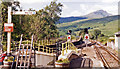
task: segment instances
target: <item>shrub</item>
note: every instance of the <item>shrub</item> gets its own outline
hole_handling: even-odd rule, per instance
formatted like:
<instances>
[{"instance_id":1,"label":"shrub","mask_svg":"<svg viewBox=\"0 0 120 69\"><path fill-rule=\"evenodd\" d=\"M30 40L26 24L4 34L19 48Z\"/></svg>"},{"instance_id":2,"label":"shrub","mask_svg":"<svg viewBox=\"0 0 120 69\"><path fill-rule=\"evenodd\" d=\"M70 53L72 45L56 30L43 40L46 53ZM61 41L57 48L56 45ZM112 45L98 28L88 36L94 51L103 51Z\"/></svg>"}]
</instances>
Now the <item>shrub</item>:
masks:
<instances>
[{"instance_id":1,"label":"shrub","mask_svg":"<svg viewBox=\"0 0 120 69\"><path fill-rule=\"evenodd\" d=\"M12 56L5 58L4 61L13 62L14 57Z\"/></svg>"},{"instance_id":2,"label":"shrub","mask_svg":"<svg viewBox=\"0 0 120 69\"><path fill-rule=\"evenodd\" d=\"M69 63L70 61L66 58L67 59L63 59L57 60L57 62L62 63Z\"/></svg>"}]
</instances>

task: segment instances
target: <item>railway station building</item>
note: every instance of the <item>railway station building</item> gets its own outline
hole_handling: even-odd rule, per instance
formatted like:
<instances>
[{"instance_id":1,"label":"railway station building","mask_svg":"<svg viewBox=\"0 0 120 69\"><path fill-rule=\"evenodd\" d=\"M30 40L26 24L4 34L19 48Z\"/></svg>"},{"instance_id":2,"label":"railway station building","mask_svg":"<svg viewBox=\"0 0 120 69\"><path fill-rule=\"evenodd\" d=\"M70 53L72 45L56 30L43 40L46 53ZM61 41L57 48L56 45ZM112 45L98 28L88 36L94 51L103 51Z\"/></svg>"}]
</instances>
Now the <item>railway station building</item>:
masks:
<instances>
[{"instance_id":1,"label":"railway station building","mask_svg":"<svg viewBox=\"0 0 120 69\"><path fill-rule=\"evenodd\" d=\"M120 49L120 31L116 33L115 34L115 47L117 50Z\"/></svg>"},{"instance_id":2,"label":"railway station building","mask_svg":"<svg viewBox=\"0 0 120 69\"><path fill-rule=\"evenodd\" d=\"M110 37L107 43L107 46L111 47L111 48L116 50L120 49L120 31L116 33L115 32L115 37Z\"/></svg>"}]
</instances>

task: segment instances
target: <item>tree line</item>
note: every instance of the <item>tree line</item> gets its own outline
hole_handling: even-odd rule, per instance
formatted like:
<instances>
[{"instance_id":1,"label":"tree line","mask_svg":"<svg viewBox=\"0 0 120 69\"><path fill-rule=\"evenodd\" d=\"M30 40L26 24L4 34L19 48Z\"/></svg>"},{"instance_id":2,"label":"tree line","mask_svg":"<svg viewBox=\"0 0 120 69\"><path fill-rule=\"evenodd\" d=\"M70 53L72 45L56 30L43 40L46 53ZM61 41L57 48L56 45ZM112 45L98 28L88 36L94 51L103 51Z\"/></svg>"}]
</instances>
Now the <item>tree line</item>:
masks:
<instances>
[{"instance_id":1,"label":"tree line","mask_svg":"<svg viewBox=\"0 0 120 69\"><path fill-rule=\"evenodd\" d=\"M59 20L62 10L62 6L64 6L60 3L57 3L57 1L52 1L51 3L42 9L38 11L37 10L35 15L12 15L12 23L14 23L14 32L12 32L12 39L16 41L17 40L19 40L21 34L25 34L24 35L23 39L30 39L31 35L34 34L34 39L35 41L46 38L47 39L49 39L59 37L59 32L56 25L54 24ZM8 9L7 8L8 6L12 6L12 3L10 2L2 2L1 7L2 5L2 24L7 23L8 13L7 14ZM19 6L20 8L20 2L16 1L18 2L12 2L16 5L13 7L12 8L12 9L17 11L16 6ZM7 33L5 32L3 32L3 38L6 38L7 37ZM30 8L29 10L31 11L35 11L34 9Z\"/></svg>"}]
</instances>

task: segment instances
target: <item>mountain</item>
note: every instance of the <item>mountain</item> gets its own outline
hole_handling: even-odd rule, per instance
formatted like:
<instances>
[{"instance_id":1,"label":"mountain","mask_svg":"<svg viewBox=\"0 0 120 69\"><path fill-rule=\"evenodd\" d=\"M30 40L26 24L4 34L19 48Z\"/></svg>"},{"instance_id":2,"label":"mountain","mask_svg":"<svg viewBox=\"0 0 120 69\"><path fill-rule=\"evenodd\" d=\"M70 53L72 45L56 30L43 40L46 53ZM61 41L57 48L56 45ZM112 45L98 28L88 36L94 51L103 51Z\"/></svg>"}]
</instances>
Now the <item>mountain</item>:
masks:
<instances>
[{"instance_id":1,"label":"mountain","mask_svg":"<svg viewBox=\"0 0 120 69\"><path fill-rule=\"evenodd\" d=\"M61 17L57 23L55 24L61 23L65 23L74 21L78 20L87 19L87 17Z\"/></svg>"},{"instance_id":2,"label":"mountain","mask_svg":"<svg viewBox=\"0 0 120 69\"><path fill-rule=\"evenodd\" d=\"M82 17L93 18L101 18L113 15L103 10L97 10L97 11L90 13Z\"/></svg>"},{"instance_id":3,"label":"mountain","mask_svg":"<svg viewBox=\"0 0 120 69\"><path fill-rule=\"evenodd\" d=\"M83 16L75 17L61 17L57 23L56 21L56 24L61 23L65 23L74 21L79 20L87 19L91 18L89 19L94 18L101 18L113 15L111 14L110 14L103 10L100 10L93 12Z\"/></svg>"}]
</instances>

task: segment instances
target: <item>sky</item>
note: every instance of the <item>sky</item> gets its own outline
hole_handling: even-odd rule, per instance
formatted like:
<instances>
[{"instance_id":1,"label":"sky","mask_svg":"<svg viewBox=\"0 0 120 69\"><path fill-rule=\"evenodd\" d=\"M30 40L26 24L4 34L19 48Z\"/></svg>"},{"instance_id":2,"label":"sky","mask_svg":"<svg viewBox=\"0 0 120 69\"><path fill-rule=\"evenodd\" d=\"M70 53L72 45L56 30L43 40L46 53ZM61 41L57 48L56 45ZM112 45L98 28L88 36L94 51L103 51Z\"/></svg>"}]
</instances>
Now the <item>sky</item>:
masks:
<instances>
[{"instance_id":1,"label":"sky","mask_svg":"<svg viewBox=\"0 0 120 69\"><path fill-rule=\"evenodd\" d=\"M76 16L82 16L98 10L104 10L111 14L116 15L118 14L118 4L119 0L57 0L57 2L59 2L63 4L62 13L61 17L65 17ZM52 0L17 0L20 1L22 9L28 10L29 8L33 8L38 11L39 10L43 8L47 5L49 5L51 1L54 1Z\"/></svg>"}]
</instances>

